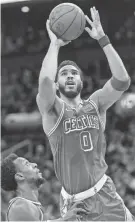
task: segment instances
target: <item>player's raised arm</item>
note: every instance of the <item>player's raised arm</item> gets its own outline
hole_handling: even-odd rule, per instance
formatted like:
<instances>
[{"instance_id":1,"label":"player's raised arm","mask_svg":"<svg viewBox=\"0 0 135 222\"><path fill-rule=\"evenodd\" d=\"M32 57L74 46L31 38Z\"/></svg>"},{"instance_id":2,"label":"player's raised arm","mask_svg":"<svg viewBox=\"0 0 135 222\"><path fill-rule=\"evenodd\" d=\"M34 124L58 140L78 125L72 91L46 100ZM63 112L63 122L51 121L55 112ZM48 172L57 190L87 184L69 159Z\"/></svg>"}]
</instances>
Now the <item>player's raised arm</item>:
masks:
<instances>
[{"instance_id":1,"label":"player's raised arm","mask_svg":"<svg viewBox=\"0 0 135 222\"><path fill-rule=\"evenodd\" d=\"M46 26L50 40L51 42L47 53L42 63L42 66L40 71L39 80L39 85L38 89L37 102L39 109L42 115L45 111L48 111L52 106L55 100L56 94L55 83L55 79L57 71L58 55L60 47L65 45L69 43L70 42L65 42L60 39L58 39L54 33L50 30L49 21L48 19L46 25Z\"/></svg>"},{"instance_id":2,"label":"player's raised arm","mask_svg":"<svg viewBox=\"0 0 135 222\"><path fill-rule=\"evenodd\" d=\"M91 37L97 40L102 48L107 58L112 74L112 78L105 84L103 88L95 92L93 96L96 101L96 102L100 109L104 111L108 109L113 103L117 101L125 90L127 90L130 84L130 78L120 57L116 51L111 44L108 37L105 34L102 27L99 14L95 7L94 7L90 9L91 13L92 20L90 20L87 15L86 18L87 22L91 25L91 29L87 27L85 29Z\"/></svg>"}]
</instances>

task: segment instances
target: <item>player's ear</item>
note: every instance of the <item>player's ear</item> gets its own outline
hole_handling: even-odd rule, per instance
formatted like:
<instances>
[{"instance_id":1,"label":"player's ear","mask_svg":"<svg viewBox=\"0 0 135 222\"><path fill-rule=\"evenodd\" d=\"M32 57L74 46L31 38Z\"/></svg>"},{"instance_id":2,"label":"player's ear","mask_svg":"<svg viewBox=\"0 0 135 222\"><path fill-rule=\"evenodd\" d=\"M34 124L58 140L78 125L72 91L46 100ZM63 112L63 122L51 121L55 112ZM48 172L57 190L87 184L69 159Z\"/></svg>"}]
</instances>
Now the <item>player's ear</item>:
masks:
<instances>
[{"instance_id":1,"label":"player's ear","mask_svg":"<svg viewBox=\"0 0 135 222\"><path fill-rule=\"evenodd\" d=\"M81 81L81 89L83 89L83 81Z\"/></svg>"},{"instance_id":2,"label":"player's ear","mask_svg":"<svg viewBox=\"0 0 135 222\"><path fill-rule=\"evenodd\" d=\"M56 84L56 90L59 90L59 83L58 82L54 83Z\"/></svg>"},{"instance_id":3,"label":"player's ear","mask_svg":"<svg viewBox=\"0 0 135 222\"><path fill-rule=\"evenodd\" d=\"M15 180L18 182L20 182L24 180L24 177L22 173L21 172L17 172L15 175Z\"/></svg>"}]
</instances>

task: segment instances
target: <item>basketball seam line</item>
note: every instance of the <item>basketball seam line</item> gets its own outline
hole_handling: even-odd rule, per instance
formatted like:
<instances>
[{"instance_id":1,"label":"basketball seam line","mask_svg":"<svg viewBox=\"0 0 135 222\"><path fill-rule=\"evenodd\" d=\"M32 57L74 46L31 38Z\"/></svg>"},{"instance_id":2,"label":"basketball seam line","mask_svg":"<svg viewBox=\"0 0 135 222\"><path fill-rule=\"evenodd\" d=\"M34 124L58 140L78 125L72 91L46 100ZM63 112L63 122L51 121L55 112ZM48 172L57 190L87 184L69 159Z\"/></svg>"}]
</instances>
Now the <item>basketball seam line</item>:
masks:
<instances>
[{"instance_id":1,"label":"basketball seam line","mask_svg":"<svg viewBox=\"0 0 135 222\"><path fill-rule=\"evenodd\" d=\"M60 37L62 37L70 27L73 23L77 16L78 12L78 10L73 20L69 26Z\"/></svg>"},{"instance_id":2,"label":"basketball seam line","mask_svg":"<svg viewBox=\"0 0 135 222\"><path fill-rule=\"evenodd\" d=\"M60 18L66 14L67 14L75 9L74 8L73 6L72 10L69 11L63 14L55 20L53 24L51 26L52 28L55 23L56 22L58 22L56 21L60 19L58 18Z\"/></svg>"},{"instance_id":3,"label":"basketball seam line","mask_svg":"<svg viewBox=\"0 0 135 222\"><path fill-rule=\"evenodd\" d=\"M82 27L82 14L81 16L81 24L80 31ZM78 32L76 36L77 38L78 36Z\"/></svg>"},{"instance_id":4,"label":"basketball seam line","mask_svg":"<svg viewBox=\"0 0 135 222\"><path fill-rule=\"evenodd\" d=\"M82 27L82 22L83 24L82 19L83 16L81 14L81 25L80 30Z\"/></svg>"}]
</instances>

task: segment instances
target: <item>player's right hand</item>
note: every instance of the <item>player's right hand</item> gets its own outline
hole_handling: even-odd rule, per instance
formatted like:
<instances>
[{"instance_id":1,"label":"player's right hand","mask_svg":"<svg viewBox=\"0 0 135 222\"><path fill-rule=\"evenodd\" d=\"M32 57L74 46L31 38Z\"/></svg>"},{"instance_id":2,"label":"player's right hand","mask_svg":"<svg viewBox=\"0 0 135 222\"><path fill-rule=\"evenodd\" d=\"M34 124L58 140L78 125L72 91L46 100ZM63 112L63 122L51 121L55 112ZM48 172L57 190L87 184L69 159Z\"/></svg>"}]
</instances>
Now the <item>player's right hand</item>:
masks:
<instances>
[{"instance_id":1,"label":"player's right hand","mask_svg":"<svg viewBox=\"0 0 135 222\"><path fill-rule=\"evenodd\" d=\"M83 203L81 202L77 202L75 203L74 203L70 209L68 209L67 213L64 215L63 220L66 221L75 219L77 217L81 219L83 217L80 215L84 214L82 215L86 214L85 215L89 214L89 212L83 208L81 208L81 204L83 207Z\"/></svg>"},{"instance_id":2,"label":"player's right hand","mask_svg":"<svg viewBox=\"0 0 135 222\"><path fill-rule=\"evenodd\" d=\"M56 35L51 31L50 26L50 21L48 20L47 19L46 26L49 37L51 41L51 43L53 43L57 45L59 47L64 46L71 42L72 41L63 41L62 39L58 39Z\"/></svg>"}]
</instances>

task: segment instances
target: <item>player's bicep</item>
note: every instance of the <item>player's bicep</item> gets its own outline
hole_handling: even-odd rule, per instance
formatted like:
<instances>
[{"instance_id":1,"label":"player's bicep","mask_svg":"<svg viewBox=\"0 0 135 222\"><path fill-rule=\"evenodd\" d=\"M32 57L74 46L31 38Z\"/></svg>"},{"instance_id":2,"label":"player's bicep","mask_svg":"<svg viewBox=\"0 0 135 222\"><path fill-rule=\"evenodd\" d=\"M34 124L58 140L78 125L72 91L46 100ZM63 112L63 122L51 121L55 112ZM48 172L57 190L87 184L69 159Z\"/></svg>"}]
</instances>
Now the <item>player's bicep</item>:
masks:
<instances>
[{"instance_id":1,"label":"player's bicep","mask_svg":"<svg viewBox=\"0 0 135 222\"><path fill-rule=\"evenodd\" d=\"M111 106L118 100L119 100L124 91L127 90L130 84L130 79L126 81L120 81L116 79L113 77L105 84L103 88L95 92L92 97L93 97L96 102L97 105L100 111L105 111Z\"/></svg>"},{"instance_id":2,"label":"player's bicep","mask_svg":"<svg viewBox=\"0 0 135 222\"><path fill-rule=\"evenodd\" d=\"M54 82L47 77L45 78L41 81L39 83L38 94L36 98L37 104L39 108L41 114L42 114L46 111L50 110L51 108L54 104L54 103L56 96L56 86Z\"/></svg>"}]
</instances>

